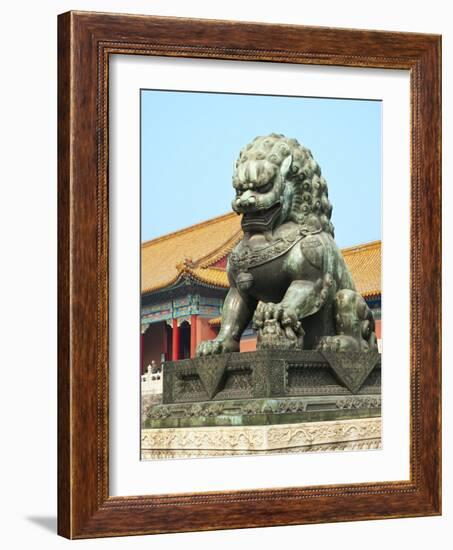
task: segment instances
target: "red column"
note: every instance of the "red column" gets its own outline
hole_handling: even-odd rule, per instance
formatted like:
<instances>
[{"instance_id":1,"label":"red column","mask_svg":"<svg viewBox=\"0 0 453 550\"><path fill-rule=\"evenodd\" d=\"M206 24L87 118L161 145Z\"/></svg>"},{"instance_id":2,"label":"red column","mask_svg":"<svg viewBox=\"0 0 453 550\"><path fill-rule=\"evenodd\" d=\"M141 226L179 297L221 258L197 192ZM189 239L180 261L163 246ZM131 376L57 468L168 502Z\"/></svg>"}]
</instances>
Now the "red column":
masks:
<instances>
[{"instance_id":1,"label":"red column","mask_svg":"<svg viewBox=\"0 0 453 550\"><path fill-rule=\"evenodd\" d=\"M177 323L177 319L173 319L172 324L172 360L174 361L179 359L179 327Z\"/></svg>"},{"instance_id":2,"label":"red column","mask_svg":"<svg viewBox=\"0 0 453 550\"><path fill-rule=\"evenodd\" d=\"M197 317L199 317L195 314L191 314L191 322L190 343L190 355L191 357L195 357L196 348L197 344Z\"/></svg>"}]
</instances>

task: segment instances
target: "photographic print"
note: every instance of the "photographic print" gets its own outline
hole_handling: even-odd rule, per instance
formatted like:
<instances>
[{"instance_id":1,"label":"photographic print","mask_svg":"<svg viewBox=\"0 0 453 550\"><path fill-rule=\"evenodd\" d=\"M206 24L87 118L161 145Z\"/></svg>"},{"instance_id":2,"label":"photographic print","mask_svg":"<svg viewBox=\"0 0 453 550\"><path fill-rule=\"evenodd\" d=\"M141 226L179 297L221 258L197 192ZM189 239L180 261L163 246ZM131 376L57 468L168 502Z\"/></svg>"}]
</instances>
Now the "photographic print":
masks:
<instances>
[{"instance_id":1,"label":"photographic print","mask_svg":"<svg viewBox=\"0 0 453 550\"><path fill-rule=\"evenodd\" d=\"M376 449L381 448L381 102L377 100L279 96L141 89L141 452L142 459L156 459L257 454Z\"/></svg>"}]
</instances>

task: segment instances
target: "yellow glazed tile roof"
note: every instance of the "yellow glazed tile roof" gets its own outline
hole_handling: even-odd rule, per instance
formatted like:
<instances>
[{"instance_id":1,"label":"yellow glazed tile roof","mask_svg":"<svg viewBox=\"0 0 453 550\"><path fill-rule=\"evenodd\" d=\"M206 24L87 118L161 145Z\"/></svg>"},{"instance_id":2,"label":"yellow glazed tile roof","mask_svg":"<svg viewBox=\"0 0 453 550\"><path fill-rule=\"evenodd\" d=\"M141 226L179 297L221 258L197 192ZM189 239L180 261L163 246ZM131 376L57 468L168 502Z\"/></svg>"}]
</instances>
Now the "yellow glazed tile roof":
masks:
<instances>
[{"instance_id":1,"label":"yellow glazed tile roof","mask_svg":"<svg viewBox=\"0 0 453 550\"><path fill-rule=\"evenodd\" d=\"M374 241L372 242L342 249L343 256L351 272L358 292L367 297L381 294L381 241Z\"/></svg>"},{"instance_id":2,"label":"yellow glazed tile roof","mask_svg":"<svg viewBox=\"0 0 453 550\"><path fill-rule=\"evenodd\" d=\"M187 275L200 282L224 288L229 286L225 270L212 265L229 253L241 236L240 217L233 212L189 227L146 242L142 244L142 293L146 294L173 285L182 275ZM358 290L364 296L378 295L381 291L381 241L372 242L343 249L342 253L351 271Z\"/></svg>"},{"instance_id":3,"label":"yellow glazed tile roof","mask_svg":"<svg viewBox=\"0 0 453 550\"><path fill-rule=\"evenodd\" d=\"M213 264L217 259L217 252L223 250L236 235L238 241L241 233L240 217L234 213L223 215L143 243L141 251L142 293L148 293L169 286L177 281L183 271L196 266L210 255L214 256Z\"/></svg>"}]
</instances>

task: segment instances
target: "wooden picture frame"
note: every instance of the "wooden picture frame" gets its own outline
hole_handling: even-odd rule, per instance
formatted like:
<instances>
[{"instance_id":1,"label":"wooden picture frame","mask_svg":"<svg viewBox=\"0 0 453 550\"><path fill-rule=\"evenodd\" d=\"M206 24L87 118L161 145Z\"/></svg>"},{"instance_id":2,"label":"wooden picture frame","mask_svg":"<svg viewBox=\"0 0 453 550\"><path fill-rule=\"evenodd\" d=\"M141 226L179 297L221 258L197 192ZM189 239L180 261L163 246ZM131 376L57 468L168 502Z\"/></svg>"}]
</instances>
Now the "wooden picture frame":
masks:
<instances>
[{"instance_id":1,"label":"wooden picture frame","mask_svg":"<svg viewBox=\"0 0 453 550\"><path fill-rule=\"evenodd\" d=\"M252 527L436 515L441 513L441 128L440 37L433 35L144 16L70 12L59 16L58 103L58 226L59 238L58 253L59 333L58 356L58 533L69 538L79 538ZM410 480L343 485L125 497L109 496L109 426L108 421L109 349L108 268L109 264L108 110L109 58L111 54L185 57L410 70L411 118L411 148L410 385L411 391Z\"/></svg>"}]
</instances>

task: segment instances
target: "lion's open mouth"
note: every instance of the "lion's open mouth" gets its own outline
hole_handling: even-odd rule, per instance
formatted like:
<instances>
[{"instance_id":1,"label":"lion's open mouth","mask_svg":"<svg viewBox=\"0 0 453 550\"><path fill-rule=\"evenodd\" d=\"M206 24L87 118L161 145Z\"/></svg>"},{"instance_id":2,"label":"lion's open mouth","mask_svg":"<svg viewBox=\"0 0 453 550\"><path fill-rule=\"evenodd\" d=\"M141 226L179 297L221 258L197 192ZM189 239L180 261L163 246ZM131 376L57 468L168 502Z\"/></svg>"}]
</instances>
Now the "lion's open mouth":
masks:
<instances>
[{"instance_id":1,"label":"lion's open mouth","mask_svg":"<svg viewBox=\"0 0 453 550\"><path fill-rule=\"evenodd\" d=\"M275 205L265 210L259 210L243 214L241 224L244 231L254 231L259 232L272 229L275 221L280 212L281 204L277 202Z\"/></svg>"}]
</instances>

